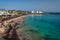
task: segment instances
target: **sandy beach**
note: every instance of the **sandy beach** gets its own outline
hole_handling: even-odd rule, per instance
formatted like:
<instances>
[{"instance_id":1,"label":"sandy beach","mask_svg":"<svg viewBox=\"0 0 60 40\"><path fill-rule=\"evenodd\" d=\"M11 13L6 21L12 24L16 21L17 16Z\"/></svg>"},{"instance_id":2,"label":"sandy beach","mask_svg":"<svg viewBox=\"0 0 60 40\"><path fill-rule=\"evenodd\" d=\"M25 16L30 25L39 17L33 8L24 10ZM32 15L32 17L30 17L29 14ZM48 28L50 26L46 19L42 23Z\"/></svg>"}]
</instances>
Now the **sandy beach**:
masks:
<instances>
[{"instance_id":1,"label":"sandy beach","mask_svg":"<svg viewBox=\"0 0 60 40\"><path fill-rule=\"evenodd\" d=\"M23 20L25 16L22 16L15 18L7 20L8 21L4 21L4 25L7 25L9 22L14 21L14 24L16 22L23 21Z\"/></svg>"}]
</instances>

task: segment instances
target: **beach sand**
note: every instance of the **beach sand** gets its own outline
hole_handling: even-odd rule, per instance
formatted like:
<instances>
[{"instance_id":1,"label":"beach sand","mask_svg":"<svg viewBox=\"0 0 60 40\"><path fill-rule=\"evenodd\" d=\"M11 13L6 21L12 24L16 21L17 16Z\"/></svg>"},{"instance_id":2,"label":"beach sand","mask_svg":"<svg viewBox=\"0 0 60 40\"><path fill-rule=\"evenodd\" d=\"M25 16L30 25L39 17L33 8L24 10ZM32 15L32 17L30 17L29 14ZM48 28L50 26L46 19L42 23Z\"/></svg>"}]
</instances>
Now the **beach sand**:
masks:
<instances>
[{"instance_id":1,"label":"beach sand","mask_svg":"<svg viewBox=\"0 0 60 40\"><path fill-rule=\"evenodd\" d=\"M7 25L9 22L14 21L13 23L23 21L23 20L25 16L21 16L16 18L15 18L7 20L8 21L4 21L4 25Z\"/></svg>"}]
</instances>

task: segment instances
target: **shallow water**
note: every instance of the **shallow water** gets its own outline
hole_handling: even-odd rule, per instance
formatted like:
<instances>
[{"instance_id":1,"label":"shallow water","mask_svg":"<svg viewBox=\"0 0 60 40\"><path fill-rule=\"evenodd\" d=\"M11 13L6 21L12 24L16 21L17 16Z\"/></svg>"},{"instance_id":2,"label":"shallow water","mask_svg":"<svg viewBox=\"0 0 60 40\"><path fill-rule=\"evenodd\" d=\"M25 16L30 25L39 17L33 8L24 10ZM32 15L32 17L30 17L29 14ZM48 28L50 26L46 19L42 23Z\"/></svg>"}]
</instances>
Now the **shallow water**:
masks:
<instances>
[{"instance_id":1,"label":"shallow water","mask_svg":"<svg viewBox=\"0 0 60 40\"><path fill-rule=\"evenodd\" d=\"M33 40L60 40L60 16L52 15L43 15L41 16L35 15L33 16L27 16L24 21L24 25L25 23L24 28L24 33L27 35L28 39Z\"/></svg>"}]
</instances>

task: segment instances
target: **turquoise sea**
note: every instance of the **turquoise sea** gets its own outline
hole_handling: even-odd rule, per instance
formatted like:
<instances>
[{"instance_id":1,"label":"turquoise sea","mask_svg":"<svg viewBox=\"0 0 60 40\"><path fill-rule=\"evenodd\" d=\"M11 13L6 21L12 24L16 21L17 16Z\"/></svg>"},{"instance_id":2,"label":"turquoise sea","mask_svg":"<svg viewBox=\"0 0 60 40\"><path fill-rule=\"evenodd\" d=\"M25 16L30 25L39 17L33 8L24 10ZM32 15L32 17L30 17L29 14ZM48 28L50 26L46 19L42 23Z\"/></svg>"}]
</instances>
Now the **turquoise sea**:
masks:
<instances>
[{"instance_id":1,"label":"turquoise sea","mask_svg":"<svg viewBox=\"0 0 60 40\"><path fill-rule=\"evenodd\" d=\"M29 16L25 17L24 22L25 25L24 26L25 30L24 28L24 33L26 34L28 39L33 40L60 40L60 16L58 15L32 15L34 16Z\"/></svg>"}]
</instances>

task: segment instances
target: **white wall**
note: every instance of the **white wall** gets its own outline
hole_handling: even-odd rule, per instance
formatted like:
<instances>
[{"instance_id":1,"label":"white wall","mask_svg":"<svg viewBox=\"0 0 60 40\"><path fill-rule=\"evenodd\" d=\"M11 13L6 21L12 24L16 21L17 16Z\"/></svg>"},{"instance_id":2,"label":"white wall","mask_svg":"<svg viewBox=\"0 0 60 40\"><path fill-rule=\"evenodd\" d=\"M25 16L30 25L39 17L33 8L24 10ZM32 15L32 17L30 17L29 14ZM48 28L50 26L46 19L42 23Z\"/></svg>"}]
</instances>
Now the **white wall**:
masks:
<instances>
[{"instance_id":1,"label":"white wall","mask_svg":"<svg viewBox=\"0 0 60 40\"><path fill-rule=\"evenodd\" d=\"M8 15L8 12L6 11L0 11L0 15Z\"/></svg>"}]
</instances>

